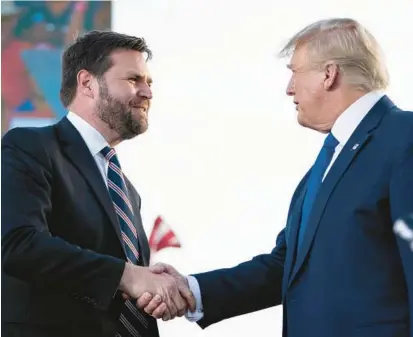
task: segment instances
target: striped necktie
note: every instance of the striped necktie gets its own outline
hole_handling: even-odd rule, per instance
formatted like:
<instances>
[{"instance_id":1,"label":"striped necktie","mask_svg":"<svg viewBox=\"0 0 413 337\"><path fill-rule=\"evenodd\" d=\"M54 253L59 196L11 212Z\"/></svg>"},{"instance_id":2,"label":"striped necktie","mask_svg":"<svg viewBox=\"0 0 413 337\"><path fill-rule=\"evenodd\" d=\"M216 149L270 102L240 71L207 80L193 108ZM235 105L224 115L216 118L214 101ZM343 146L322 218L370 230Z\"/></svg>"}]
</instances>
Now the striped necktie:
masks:
<instances>
[{"instance_id":1,"label":"striped necktie","mask_svg":"<svg viewBox=\"0 0 413 337\"><path fill-rule=\"evenodd\" d=\"M112 200L119 224L125 250L128 262L136 265L139 261L139 246L137 232L133 222L134 216L133 209L129 199L125 181L115 150L109 147L105 147L101 152L109 164L108 168L107 179L109 193ZM127 300L121 311L117 336L124 337L143 337L147 335L148 329L148 320L136 307L131 301Z\"/></svg>"}]
</instances>

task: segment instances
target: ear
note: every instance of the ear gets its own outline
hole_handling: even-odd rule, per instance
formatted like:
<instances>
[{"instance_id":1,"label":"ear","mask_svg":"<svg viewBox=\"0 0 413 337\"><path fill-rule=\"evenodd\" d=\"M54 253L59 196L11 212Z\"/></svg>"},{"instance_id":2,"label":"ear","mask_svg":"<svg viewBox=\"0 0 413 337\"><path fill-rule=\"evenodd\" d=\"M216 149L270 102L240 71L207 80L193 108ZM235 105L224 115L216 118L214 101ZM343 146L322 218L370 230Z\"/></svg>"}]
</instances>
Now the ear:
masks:
<instances>
[{"instance_id":1,"label":"ear","mask_svg":"<svg viewBox=\"0 0 413 337\"><path fill-rule=\"evenodd\" d=\"M94 93L93 86L95 78L91 73L86 70L83 69L77 73L77 81L78 89L80 93L91 98L94 98Z\"/></svg>"},{"instance_id":2,"label":"ear","mask_svg":"<svg viewBox=\"0 0 413 337\"><path fill-rule=\"evenodd\" d=\"M339 73L339 68L337 64L332 63L328 63L325 66L324 90L331 90L337 82L338 81Z\"/></svg>"}]
</instances>

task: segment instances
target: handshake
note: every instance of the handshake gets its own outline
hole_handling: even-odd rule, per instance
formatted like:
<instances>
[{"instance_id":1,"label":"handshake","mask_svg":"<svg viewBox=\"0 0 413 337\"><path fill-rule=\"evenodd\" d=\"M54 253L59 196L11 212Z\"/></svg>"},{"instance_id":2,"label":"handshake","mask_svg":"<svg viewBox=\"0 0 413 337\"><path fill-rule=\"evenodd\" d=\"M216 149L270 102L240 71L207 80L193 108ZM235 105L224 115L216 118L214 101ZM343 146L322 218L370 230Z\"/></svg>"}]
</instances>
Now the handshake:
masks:
<instances>
[{"instance_id":1,"label":"handshake","mask_svg":"<svg viewBox=\"0 0 413 337\"><path fill-rule=\"evenodd\" d=\"M150 267L145 267L137 266L127 262L119 285L119 289L122 293L123 298L127 300L137 299L136 303L137 307L156 318L161 318L165 321L178 317L183 316L187 310L194 312L196 307L196 302L193 294L190 289L186 277L182 275L169 265L160 263Z\"/></svg>"}]
</instances>

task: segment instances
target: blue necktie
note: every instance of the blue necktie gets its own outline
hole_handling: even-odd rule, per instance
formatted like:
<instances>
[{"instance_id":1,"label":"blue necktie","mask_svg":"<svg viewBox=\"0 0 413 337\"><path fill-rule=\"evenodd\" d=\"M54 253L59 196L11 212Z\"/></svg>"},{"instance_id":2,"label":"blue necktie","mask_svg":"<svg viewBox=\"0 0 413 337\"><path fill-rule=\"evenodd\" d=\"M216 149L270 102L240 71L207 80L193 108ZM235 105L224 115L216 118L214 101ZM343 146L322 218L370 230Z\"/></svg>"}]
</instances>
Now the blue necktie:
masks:
<instances>
[{"instance_id":1,"label":"blue necktie","mask_svg":"<svg viewBox=\"0 0 413 337\"><path fill-rule=\"evenodd\" d=\"M133 209L129 199L126 185L116 153L114 149L106 146L101 152L109 164L107 178L109 193L112 200L119 224L125 250L128 262L136 265L139 261L139 253L137 232L133 222L134 216ZM148 321L144 316L131 301L127 300L121 312L119 319L119 330L116 336L127 337L140 337L148 328Z\"/></svg>"},{"instance_id":2,"label":"blue necktie","mask_svg":"<svg viewBox=\"0 0 413 337\"><path fill-rule=\"evenodd\" d=\"M316 160L311 170L310 175L307 182L307 191L303 202L301 220L299 231L298 240L298 249L300 248L306 229L313 205L316 198L323 179L323 177L330 163L334 153L335 149L339 142L337 140L330 132L325 140L322 148L318 155Z\"/></svg>"}]
</instances>

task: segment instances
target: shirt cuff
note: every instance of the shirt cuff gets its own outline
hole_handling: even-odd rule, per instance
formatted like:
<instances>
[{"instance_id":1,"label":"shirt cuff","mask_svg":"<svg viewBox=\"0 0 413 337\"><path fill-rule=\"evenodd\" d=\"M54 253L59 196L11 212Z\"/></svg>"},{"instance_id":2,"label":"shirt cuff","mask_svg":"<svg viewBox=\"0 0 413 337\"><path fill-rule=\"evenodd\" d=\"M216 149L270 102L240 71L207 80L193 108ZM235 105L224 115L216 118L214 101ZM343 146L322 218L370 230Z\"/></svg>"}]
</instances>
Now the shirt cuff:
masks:
<instances>
[{"instance_id":1,"label":"shirt cuff","mask_svg":"<svg viewBox=\"0 0 413 337\"><path fill-rule=\"evenodd\" d=\"M203 305L202 302L201 293L200 289L199 284L196 278L192 276L186 276L189 286L189 287L193 294L195 298L196 302L196 309L194 313L189 310L186 311L185 316L190 322L196 322L200 320L204 317Z\"/></svg>"}]
</instances>

